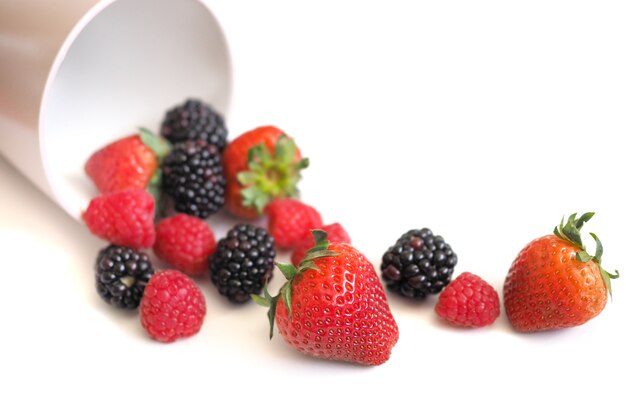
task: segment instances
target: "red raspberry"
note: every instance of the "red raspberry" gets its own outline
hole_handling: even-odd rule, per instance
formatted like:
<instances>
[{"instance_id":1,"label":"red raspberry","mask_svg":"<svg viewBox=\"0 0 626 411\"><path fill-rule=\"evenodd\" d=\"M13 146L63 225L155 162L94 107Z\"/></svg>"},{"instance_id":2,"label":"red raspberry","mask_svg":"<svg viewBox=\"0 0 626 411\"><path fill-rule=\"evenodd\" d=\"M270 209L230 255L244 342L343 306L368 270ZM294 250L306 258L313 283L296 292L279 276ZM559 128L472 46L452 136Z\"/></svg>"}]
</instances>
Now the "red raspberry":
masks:
<instances>
[{"instance_id":1,"label":"red raspberry","mask_svg":"<svg viewBox=\"0 0 626 411\"><path fill-rule=\"evenodd\" d=\"M451 282L441 293L435 308L436 313L442 318L457 326L464 327L480 327L492 324L500 314L500 305L498 295L494 288L478 276L468 272L464 272Z\"/></svg>"},{"instance_id":2,"label":"red raspberry","mask_svg":"<svg viewBox=\"0 0 626 411\"><path fill-rule=\"evenodd\" d=\"M156 226L156 241L153 248L156 255L162 260L177 269L189 275L199 275L205 273L208 269L209 256L215 251L216 243L213 232L207 224L199 218L182 213L162 220Z\"/></svg>"},{"instance_id":3,"label":"red raspberry","mask_svg":"<svg viewBox=\"0 0 626 411\"><path fill-rule=\"evenodd\" d=\"M351 239L341 224L337 223L323 226L319 228L326 232L328 241L332 243L344 243L351 244ZM310 234L306 234L294 247L291 257L292 264L297 267L303 258L307 251L315 245L314 237Z\"/></svg>"},{"instance_id":4,"label":"red raspberry","mask_svg":"<svg viewBox=\"0 0 626 411\"><path fill-rule=\"evenodd\" d=\"M312 229L322 226L322 219L318 211L312 207L294 199L288 198L273 200L266 209L268 220L268 230L274 238L278 248L288 249L293 247Z\"/></svg>"},{"instance_id":5,"label":"red raspberry","mask_svg":"<svg viewBox=\"0 0 626 411\"><path fill-rule=\"evenodd\" d=\"M137 249L150 248L155 242L155 229L153 220L155 204L152 196L142 189L129 189L99 196L92 199L83 215L83 218L89 229L93 234L116 245Z\"/></svg>"},{"instance_id":6,"label":"red raspberry","mask_svg":"<svg viewBox=\"0 0 626 411\"><path fill-rule=\"evenodd\" d=\"M142 326L152 338L162 342L172 342L179 338L192 336L198 332L202 325L206 311L205 300L199 288L189 277L178 271L172 270L165 270L155 273L146 286L140 306L140 314Z\"/></svg>"}]
</instances>

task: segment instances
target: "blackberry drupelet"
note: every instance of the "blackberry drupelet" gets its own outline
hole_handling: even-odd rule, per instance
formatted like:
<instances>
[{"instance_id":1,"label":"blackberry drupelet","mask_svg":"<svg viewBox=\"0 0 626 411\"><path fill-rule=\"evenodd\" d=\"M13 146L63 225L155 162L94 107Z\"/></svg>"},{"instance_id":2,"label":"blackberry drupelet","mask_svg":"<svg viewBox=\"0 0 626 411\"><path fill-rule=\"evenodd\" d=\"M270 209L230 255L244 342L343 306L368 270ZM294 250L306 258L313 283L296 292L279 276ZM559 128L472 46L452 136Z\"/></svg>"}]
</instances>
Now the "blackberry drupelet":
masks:
<instances>
[{"instance_id":1,"label":"blackberry drupelet","mask_svg":"<svg viewBox=\"0 0 626 411\"><path fill-rule=\"evenodd\" d=\"M449 283L455 266L457 262L457 256L441 236L435 236L427 227L420 230L411 230L407 232L398 239L394 246L390 247L383 256L381 266L382 278L389 290L405 297L422 300L429 294L437 294Z\"/></svg>"},{"instance_id":2,"label":"blackberry drupelet","mask_svg":"<svg viewBox=\"0 0 626 411\"><path fill-rule=\"evenodd\" d=\"M218 242L217 248L211 259L210 266L211 277L212 281L220 293L225 296L233 303L245 303L251 299L250 294L259 294L272 277L274 261L276 254L274 239L265 229L246 224L239 224L229 230L226 236Z\"/></svg>"},{"instance_id":3,"label":"blackberry drupelet","mask_svg":"<svg viewBox=\"0 0 626 411\"><path fill-rule=\"evenodd\" d=\"M225 204L225 187L226 183L221 160L221 155L216 145L210 144L203 140L190 140L175 145L172 150L164 159L162 165L162 178L163 190L174 200L174 206L177 211L185 213L204 219L216 212Z\"/></svg>"},{"instance_id":4,"label":"blackberry drupelet","mask_svg":"<svg viewBox=\"0 0 626 411\"><path fill-rule=\"evenodd\" d=\"M204 140L217 146L220 152L225 148L227 141L227 131L222 116L209 105L197 99L188 99L181 105L174 107L167 111L165 118L161 126L161 135L171 142L176 143L182 142L188 140Z\"/></svg>"},{"instance_id":5,"label":"blackberry drupelet","mask_svg":"<svg viewBox=\"0 0 626 411\"><path fill-rule=\"evenodd\" d=\"M110 245L99 252L96 262L96 286L98 294L108 303L119 308L134 309L138 307L144 292L145 286L153 275L154 271L147 254L125 247L114 245Z\"/></svg>"}]
</instances>

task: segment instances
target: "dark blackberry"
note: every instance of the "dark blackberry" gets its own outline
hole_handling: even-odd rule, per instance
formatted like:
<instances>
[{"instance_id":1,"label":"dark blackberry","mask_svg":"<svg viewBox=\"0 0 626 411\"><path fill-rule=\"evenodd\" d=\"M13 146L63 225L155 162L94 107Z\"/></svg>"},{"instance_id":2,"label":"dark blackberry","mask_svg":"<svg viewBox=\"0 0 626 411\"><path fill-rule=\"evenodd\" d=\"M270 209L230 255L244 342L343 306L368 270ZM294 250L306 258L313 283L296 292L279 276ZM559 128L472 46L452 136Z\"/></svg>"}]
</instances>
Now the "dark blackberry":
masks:
<instances>
[{"instance_id":1,"label":"dark blackberry","mask_svg":"<svg viewBox=\"0 0 626 411\"><path fill-rule=\"evenodd\" d=\"M98 294L108 303L120 308L131 309L137 308L143 295L145 287L152 276L154 271L147 255L129 248L115 245L110 245L99 252L96 262L96 286Z\"/></svg>"},{"instance_id":2,"label":"dark blackberry","mask_svg":"<svg viewBox=\"0 0 626 411\"><path fill-rule=\"evenodd\" d=\"M272 277L274 261L276 254L274 239L265 229L246 224L238 224L227 233L226 237L219 241L216 250L211 259L210 266L211 278L220 293L225 296L233 303L244 303L251 299L250 294L259 294Z\"/></svg>"},{"instance_id":3,"label":"dark blackberry","mask_svg":"<svg viewBox=\"0 0 626 411\"><path fill-rule=\"evenodd\" d=\"M225 204L225 187L226 183L222 167L221 156L216 146L203 140L191 140L176 144L162 162L162 172L163 190L173 198L175 210L204 219L216 212Z\"/></svg>"},{"instance_id":4,"label":"dark blackberry","mask_svg":"<svg viewBox=\"0 0 626 411\"><path fill-rule=\"evenodd\" d=\"M171 108L166 114L161 126L161 135L171 142L176 143L182 142L188 140L204 140L217 146L220 152L225 148L227 140L227 130L224 124L223 117L210 106L197 99L188 99L181 105Z\"/></svg>"},{"instance_id":5,"label":"dark blackberry","mask_svg":"<svg viewBox=\"0 0 626 411\"><path fill-rule=\"evenodd\" d=\"M427 227L420 230L411 230L407 232L398 239L394 246L390 247L383 256L381 266L382 278L389 290L405 297L422 300L429 294L437 294L449 283L455 266L457 262L457 256L441 236L435 236Z\"/></svg>"}]
</instances>

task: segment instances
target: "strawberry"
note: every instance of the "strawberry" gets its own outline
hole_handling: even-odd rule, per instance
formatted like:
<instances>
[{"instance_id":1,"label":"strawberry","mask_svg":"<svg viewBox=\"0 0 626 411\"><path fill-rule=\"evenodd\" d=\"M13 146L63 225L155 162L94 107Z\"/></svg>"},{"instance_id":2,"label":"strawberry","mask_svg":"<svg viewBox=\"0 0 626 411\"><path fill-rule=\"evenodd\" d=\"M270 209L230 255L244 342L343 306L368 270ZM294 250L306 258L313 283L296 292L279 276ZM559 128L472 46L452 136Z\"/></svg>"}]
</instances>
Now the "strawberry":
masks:
<instances>
[{"instance_id":1,"label":"strawberry","mask_svg":"<svg viewBox=\"0 0 626 411\"><path fill-rule=\"evenodd\" d=\"M300 179L300 171L308 166L308 160L302 158L299 150L294 141L281 130L272 126L263 126L244 133L231 142L223 152L223 165L227 184L226 191L226 208L232 214L240 218L251 219L257 218L262 214L265 207L272 199L284 197L294 197L298 195L297 184Z\"/></svg>"},{"instance_id":2,"label":"strawberry","mask_svg":"<svg viewBox=\"0 0 626 411\"><path fill-rule=\"evenodd\" d=\"M312 230L316 243L297 268L289 264L277 264L287 279L277 296L271 296L265 288L264 296L252 295L253 299L260 305L269 307L270 335L272 339L274 320L283 339L292 347L305 354L324 359L352 362L367 365L380 365L388 360L399 335L397 325L390 310L383 288L374 268L364 255L349 244L341 243L329 243L324 232L320 230Z\"/></svg>"},{"instance_id":3,"label":"strawberry","mask_svg":"<svg viewBox=\"0 0 626 411\"><path fill-rule=\"evenodd\" d=\"M337 243L346 243L351 244L351 240L350 237L341 224L337 223L332 223L334 224L325 225L319 228L327 233L327 238L330 242ZM293 265L298 266L310 248L314 247L314 239L309 235L305 235L294 247L291 257L291 261Z\"/></svg>"},{"instance_id":4,"label":"strawberry","mask_svg":"<svg viewBox=\"0 0 626 411\"><path fill-rule=\"evenodd\" d=\"M275 240L277 248L288 249L292 248L313 229L321 227L323 223L319 212L314 208L298 200L289 198L281 198L273 201L267 206L266 211L268 218L268 230Z\"/></svg>"},{"instance_id":5,"label":"strawberry","mask_svg":"<svg viewBox=\"0 0 626 411\"><path fill-rule=\"evenodd\" d=\"M620 273L610 274L601 267L603 248L596 234L590 233L596 244L596 251L594 256L589 255L582 243L580 230L585 223L591 219L594 213L585 213L577 219L575 214L571 215L564 226L563 222L554 229L554 234L538 238L532 241L520 252L510 268L504 284L504 306L508 317L515 330L522 332L532 332L578 326L597 316L606 307L607 295L611 293L610 280L618 277Z\"/></svg>"},{"instance_id":6,"label":"strawberry","mask_svg":"<svg viewBox=\"0 0 626 411\"><path fill-rule=\"evenodd\" d=\"M146 188L158 167L160 158L168 149L168 145L145 129L141 129L140 133L123 138L111 143L97 151L89 158L85 165L86 172L102 194L134 188Z\"/></svg>"},{"instance_id":7,"label":"strawberry","mask_svg":"<svg viewBox=\"0 0 626 411\"><path fill-rule=\"evenodd\" d=\"M146 191L139 189L130 189L101 195L92 199L82 217L91 232L95 235L116 245L138 249L151 248L155 241L155 227L153 222L155 206L154 198Z\"/></svg>"}]
</instances>

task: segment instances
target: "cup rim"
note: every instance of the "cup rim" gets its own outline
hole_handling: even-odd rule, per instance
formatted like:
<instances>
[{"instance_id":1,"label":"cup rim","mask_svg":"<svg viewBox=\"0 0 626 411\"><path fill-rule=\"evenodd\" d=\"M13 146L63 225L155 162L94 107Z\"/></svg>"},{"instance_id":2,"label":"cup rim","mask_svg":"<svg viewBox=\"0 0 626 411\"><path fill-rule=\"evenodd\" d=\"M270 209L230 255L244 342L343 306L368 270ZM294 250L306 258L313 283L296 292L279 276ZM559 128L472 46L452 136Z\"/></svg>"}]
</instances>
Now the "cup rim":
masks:
<instances>
[{"instance_id":1,"label":"cup rim","mask_svg":"<svg viewBox=\"0 0 626 411\"><path fill-rule=\"evenodd\" d=\"M61 195L59 180L52 171L52 167L47 153L46 132L45 128L48 104L50 99L50 94L58 74L69 51L83 31L101 12L114 3L126 0L100 0L95 3L74 25L58 50L46 77L45 83L39 105L37 130L38 134L39 154L45 178L51 195L56 203L74 218L80 219L86 205L76 204L70 201L67 196ZM215 27L216 31L219 35L225 53L226 79L226 87L228 91L224 97L224 104L221 113L227 119L232 106L232 100L234 80L233 60L230 46L224 28L215 14L204 0L187 0L196 2L204 8Z\"/></svg>"}]
</instances>

